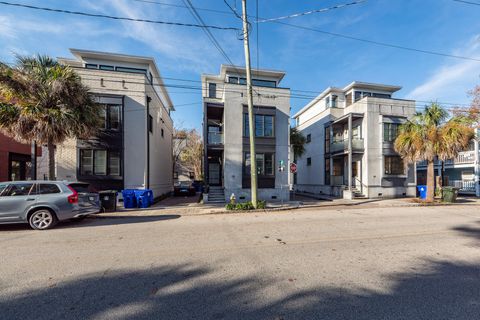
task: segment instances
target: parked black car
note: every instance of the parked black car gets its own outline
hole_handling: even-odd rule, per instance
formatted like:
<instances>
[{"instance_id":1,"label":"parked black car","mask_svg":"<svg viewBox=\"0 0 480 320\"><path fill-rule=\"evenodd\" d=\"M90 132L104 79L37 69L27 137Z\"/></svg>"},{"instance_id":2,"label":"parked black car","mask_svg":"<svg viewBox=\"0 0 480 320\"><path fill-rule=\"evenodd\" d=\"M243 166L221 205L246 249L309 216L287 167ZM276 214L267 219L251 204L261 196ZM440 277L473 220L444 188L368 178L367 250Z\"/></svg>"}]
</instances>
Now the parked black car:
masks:
<instances>
[{"instance_id":1,"label":"parked black car","mask_svg":"<svg viewBox=\"0 0 480 320\"><path fill-rule=\"evenodd\" d=\"M177 196L193 196L196 194L196 190L191 181L182 181L175 185L174 188L174 195Z\"/></svg>"}]
</instances>

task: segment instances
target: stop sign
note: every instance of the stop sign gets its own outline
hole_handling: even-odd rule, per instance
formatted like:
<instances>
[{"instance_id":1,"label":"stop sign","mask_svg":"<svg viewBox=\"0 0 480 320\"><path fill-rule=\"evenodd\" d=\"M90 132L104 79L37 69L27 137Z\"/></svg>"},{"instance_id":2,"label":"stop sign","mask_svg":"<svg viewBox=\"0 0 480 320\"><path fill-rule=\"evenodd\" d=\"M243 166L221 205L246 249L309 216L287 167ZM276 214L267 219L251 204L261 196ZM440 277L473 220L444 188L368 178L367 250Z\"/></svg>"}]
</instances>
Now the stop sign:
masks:
<instances>
[{"instance_id":1,"label":"stop sign","mask_svg":"<svg viewBox=\"0 0 480 320\"><path fill-rule=\"evenodd\" d=\"M295 163L291 163L290 166L290 172L292 173L296 173L297 171L297 165Z\"/></svg>"}]
</instances>

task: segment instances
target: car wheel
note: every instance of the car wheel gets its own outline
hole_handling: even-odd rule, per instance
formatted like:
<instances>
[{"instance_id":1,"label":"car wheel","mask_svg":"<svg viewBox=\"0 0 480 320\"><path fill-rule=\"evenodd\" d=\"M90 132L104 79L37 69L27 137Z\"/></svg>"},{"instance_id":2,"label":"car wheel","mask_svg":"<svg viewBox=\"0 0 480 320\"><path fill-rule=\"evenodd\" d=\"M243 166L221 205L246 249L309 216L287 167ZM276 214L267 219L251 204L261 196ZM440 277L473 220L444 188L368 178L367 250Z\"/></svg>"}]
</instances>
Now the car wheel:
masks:
<instances>
[{"instance_id":1,"label":"car wheel","mask_svg":"<svg viewBox=\"0 0 480 320\"><path fill-rule=\"evenodd\" d=\"M57 219L54 213L47 209L39 209L31 214L28 222L31 228L37 230L44 230L48 229L52 227L57 223Z\"/></svg>"}]
</instances>

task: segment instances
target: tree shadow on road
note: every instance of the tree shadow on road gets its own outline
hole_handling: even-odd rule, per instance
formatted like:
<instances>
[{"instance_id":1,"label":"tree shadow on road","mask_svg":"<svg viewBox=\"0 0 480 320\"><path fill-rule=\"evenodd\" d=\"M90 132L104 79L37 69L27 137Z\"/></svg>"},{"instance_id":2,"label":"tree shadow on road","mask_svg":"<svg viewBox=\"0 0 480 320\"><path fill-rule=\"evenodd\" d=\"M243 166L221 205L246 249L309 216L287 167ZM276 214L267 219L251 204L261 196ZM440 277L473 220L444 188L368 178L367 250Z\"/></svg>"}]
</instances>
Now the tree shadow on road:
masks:
<instances>
[{"instance_id":1,"label":"tree shadow on road","mask_svg":"<svg viewBox=\"0 0 480 320\"><path fill-rule=\"evenodd\" d=\"M409 272L390 275L386 280L385 290L351 289L320 286L313 288L298 288L295 283L266 276L260 279L255 277L228 279L221 278L213 269L185 265L144 270L116 271L85 275L73 281L53 282L46 288L18 294L0 295L0 308L3 319L288 319L477 319L480 312L480 269L477 265L429 260L424 267ZM281 297L275 296L281 288L283 293Z\"/></svg>"}]
</instances>

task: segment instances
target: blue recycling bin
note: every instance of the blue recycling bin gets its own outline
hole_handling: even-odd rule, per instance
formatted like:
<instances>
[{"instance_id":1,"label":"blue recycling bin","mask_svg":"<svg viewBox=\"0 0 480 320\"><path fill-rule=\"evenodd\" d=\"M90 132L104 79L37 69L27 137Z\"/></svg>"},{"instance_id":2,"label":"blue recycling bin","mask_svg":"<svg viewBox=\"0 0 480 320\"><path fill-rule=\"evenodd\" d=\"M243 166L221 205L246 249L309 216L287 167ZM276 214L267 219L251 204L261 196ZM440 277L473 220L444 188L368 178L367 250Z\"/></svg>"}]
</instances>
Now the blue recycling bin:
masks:
<instances>
[{"instance_id":1,"label":"blue recycling bin","mask_svg":"<svg viewBox=\"0 0 480 320\"><path fill-rule=\"evenodd\" d=\"M420 199L425 200L427 196L427 186L425 185L418 185L417 188L418 191L420 196Z\"/></svg>"},{"instance_id":2,"label":"blue recycling bin","mask_svg":"<svg viewBox=\"0 0 480 320\"><path fill-rule=\"evenodd\" d=\"M122 191L123 198L124 208L136 208L137 206L137 201L135 193L135 191L131 189L127 189Z\"/></svg>"},{"instance_id":3,"label":"blue recycling bin","mask_svg":"<svg viewBox=\"0 0 480 320\"><path fill-rule=\"evenodd\" d=\"M138 209L139 208L146 208L150 207L151 204L153 204L153 191L149 189L144 189L138 190L139 189L135 190L134 191Z\"/></svg>"}]
</instances>

